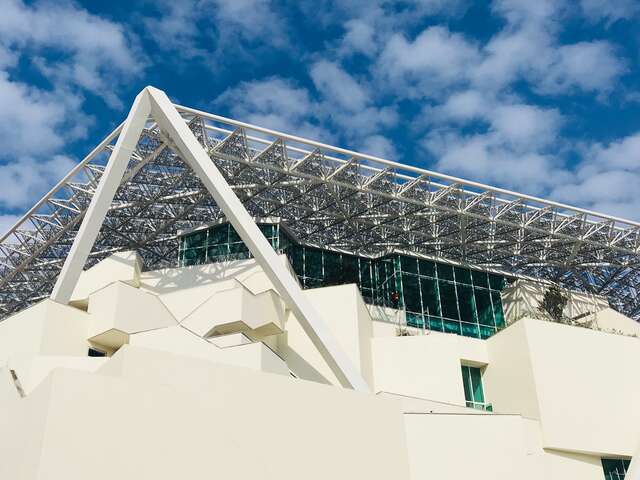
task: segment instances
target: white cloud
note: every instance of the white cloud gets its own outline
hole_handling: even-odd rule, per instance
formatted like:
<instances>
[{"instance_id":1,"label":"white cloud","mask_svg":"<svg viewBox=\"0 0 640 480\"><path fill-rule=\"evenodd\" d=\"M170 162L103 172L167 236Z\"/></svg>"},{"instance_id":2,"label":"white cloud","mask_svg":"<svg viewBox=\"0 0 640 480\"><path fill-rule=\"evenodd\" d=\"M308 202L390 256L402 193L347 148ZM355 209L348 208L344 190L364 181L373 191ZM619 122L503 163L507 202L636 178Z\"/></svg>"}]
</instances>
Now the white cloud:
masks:
<instances>
[{"instance_id":1,"label":"white cloud","mask_svg":"<svg viewBox=\"0 0 640 480\"><path fill-rule=\"evenodd\" d=\"M66 143L85 136L93 120L82 112L85 92L90 92L102 98L111 106L121 105L116 92L119 86L138 75L144 66L129 36L121 25L94 15L70 2L36 2L27 4L20 0L4 0L0 17L0 144L0 178L2 182L0 193L0 210L25 208L47 190L74 165L68 157L56 155ZM50 85L44 86L25 83L20 78L22 64L37 68Z\"/></svg>"},{"instance_id":2,"label":"white cloud","mask_svg":"<svg viewBox=\"0 0 640 480\"><path fill-rule=\"evenodd\" d=\"M534 1L528 0L494 0L492 3L492 10L500 15L504 16L511 24L532 23L544 22L560 13L565 5L564 0L538 0Z\"/></svg>"},{"instance_id":3,"label":"white cloud","mask_svg":"<svg viewBox=\"0 0 640 480\"><path fill-rule=\"evenodd\" d=\"M74 167L75 163L67 157L60 155L56 155L45 161L38 161L28 157L24 157L7 164L0 165L0 178L2 178L2 189L0 189L0 207L11 209L27 207L38 197L44 193Z\"/></svg>"},{"instance_id":4,"label":"white cloud","mask_svg":"<svg viewBox=\"0 0 640 480\"><path fill-rule=\"evenodd\" d=\"M316 99L308 90L282 78L274 77L260 81L247 82L226 91L218 97L215 104L227 106L234 117L256 124L316 140L335 143L343 142L352 148L361 148L366 151L387 156L395 156L395 150L389 139L383 136L381 131L396 124L398 117L395 108L391 106L378 107L373 105L369 96L367 87L359 83L335 64L324 62L318 62L312 66L312 74L318 89L318 94Z\"/></svg>"},{"instance_id":5,"label":"white cloud","mask_svg":"<svg viewBox=\"0 0 640 480\"><path fill-rule=\"evenodd\" d=\"M389 36L373 70L379 80L380 86L406 98L440 98L444 92L471 87L490 95L507 92L521 81L526 81L537 94L556 95L583 92L594 93L602 99L614 89L618 81L627 71L627 62L612 43L601 40L586 41L564 45L559 39L562 23L571 9L565 1L494 0L492 9L507 20L506 25L484 44L474 42L464 35L440 26L428 27L412 39L399 32ZM368 32L363 29L361 41L368 41Z\"/></svg>"},{"instance_id":6,"label":"white cloud","mask_svg":"<svg viewBox=\"0 0 640 480\"><path fill-rule=\"evenodd\" d=\"M361 141L361 145L358 147L361 152L391 160L397 159L398 155L393 143L387 138L381 135L372 135L367 137L366 137Z\"/></svg>"},{"instance_id":7,"label":"white cloud","mask_svg":"<svg viewBox=\"0 0 640 480\"><path fill-rule=\"evenodd\" d=\"M559 133L564 120L561 114L555 109L546 109L505 99L499 100L481 95L478 91L471 90L452 95L443 105L424 110L430 128L422 144L436 159L436 168L446 173L522 190L529 193L540 193L555 185L563 175L549 175L552 171L556 172L563 167L552 154L559 146ZM473 133L467 134L460 133L459 123L473 126Z\"/></svg>"},{"instance_id":8,"label":"white cloud","mask_svg":"<svg viewBox=\"0 0 640 480\"><path fill-rule=\"evenodd\" d=\"M431 132L424 141L425 147L433 154L437 156L436 169L441 172L518 190L533 194L540 194L562 181L560 166L552 155L536 151L521 151L506 140L497 131L463 137L453 132ZM550 172L556 172L555 176Z\"/></svg>"},{"instance_id":9,"label":"white cloud","mask_svg":"<svg viewBox=\"0 0 640 480\"><path fill-rule=\"evenodd\" d=\"M286 45L288 40L285 26L281 17L275 11L273 3L269 0L215 0L213 5L214 13L218 20L218 28L226 27L244 37L250 40L256 40L273 45L280 46Z\"/></svg>"},{"instance_id":10,"label":"white cloud","mask_svg":"<svg viewBox=\"0 0 640 480\"><path fill-rule=\"evenodd\" d=\"M215 100L215 104L227 106L234 117L261 126L314 139L323 139L327 140L331 137L329 133L321 127L314 114L316 106L312 101L307 90L296 86L290 81L278 77L275 77L260 81L244 82L238 86L227 90Z\"/></svg>"},{"instance_id":11,"label":"white cloud","mask_svg":"<svg viewBox=\"0 0 640 480\"><path fill-rule=\"evenodd\" d=\"M506 105L498 105L487 117L494 130L500 135L502 139L514 148L521 151L538 150L552 143L557 137L559 128L562 123L562 116L556 109L547 109L525 104L508 104Z\"/></svg>"},{"instance_id":12,"label":"white cloud","mask_svg":"<svg viewBox=\"0 0 640 480\"><path fill-rule=\"evenodd\" d=\"M39 2L28 6L20 0L4 0L0 20L0 42L7 48L20 50L23 55L30 54L34 64L48 77L60 86L67 85L74 85L103 98L111 105L118 106L119 100L113 87L140 74L144 65L121 25L94 15L70 3ZM56 61L48 60L47 54L52 50L58 53Z\"/></svg>"},{"instance_id":13,"label":"white cloud","mask_svg":"<svg viewBox=\"0 0 640 480\"><path fill-rule=\"evenodd\" d=\"M197 58L212 68L218 69L228 55L248 57L254 56L265 46L286 49L290 47L286 25L281 15L277 13L274 3L270 0L182 0L177 2L172 0L158 0L155 4L158 9L158 14L143 19L145 31L161 50L170 51L179 59L191 61ZM251 43L251 48L246 48L246 42Z\"/></svg>"},{"instance_id":14,"label":"white cloud","mask_svg":"<svg viewBox=\"0 0 640 480\"><path fill-rule=\"evenodd\" d=\"M317 89L326 98L337 107L341 107L350 111L355 111L362 110L369 102L369 96L365 88L352 77L334 63L323 60L313 64L310 70L310 75Z\"/></svg>"},{"instance_id":15,"label":"white cloud","mask_svg":"<svg viewBox=\"0 0 640 480\"><path fill-rule=\"evenodd\" d=\"M378 49L378 35L376 25L376 20L368 21L362 18L358 18L349 20L344 23L345 33L341 43L340 50L342 56L349 56L356 53L360 53L370 57L374 55Z\"/></svg>"},{"instance_id":16,"label":"white cloud","mask_svg":"<svg viewBox=\"0 0 640 480\"><path fill-rule=\"evenodd\" d=\"M0 236L4 235L17 222L20 217L16 215L6 214L0 214Z\"/></svg>"},{"instance_id":17,"label":"white cloud","mask_svg":"<svg viewBox=\"0 0 640 480\"><path fill-rule=\"evenodd\" d=\"M542 58L535 66L536 85L538 90L545 93L555 93L568 92L575 88L587 92L596 92L607 93L613 88L617 81L626 71L626 62L617 56L614 47L607 41L593 41L561 46L551 51L547 52L548 58Z\"/></svg>"},{"instance_id":18,"label":"white cloud","mask_svg":"<svg viewBox=\"0 0 640 480\"><path fill-rule=\"evenodd\" d=\"M443 89L464 83L472 66L479 61L479 51L475 45L467 41L463 35L451 32L442 26L428 27L413 40L407 39L404 35L396 34L390 38L383 51L376 67L378 75L398 93L402 92L408 96L427 97L434 97L440 95Z\"/></svg>"},{"instance_id":19,"label":"white cloud","mask_svg":"<svg viewBox=\"0 0 640 480\"><path fill-rule=\"evenodd\" d=\"M197 1L159 1L156 3L164 14L144 18L143 22L147 33L161 50L174 50L179 53L180 57L190 60L196 57L206 55L206 50L197 46L197 41L201 31L197 28L198 18L207 6L207 2Z\"/></svg>"},{"instance_id":20,"label":"white cloud","mask_svg":"<svg viewBox=\"0 0 640 480\"><path fill-rule=\"evenodd\" d=\"M66 139L73 139L83 136L91 122L80 112L81 98L76 95L63 91L47 92L16 82L12 82L6 73L0 71L0 143L2 147L0 159L26 155L42 155L59 149Z\"/></svg>"},{"instance_id":21,"label":"white cloud","mask_svg":"<svg viewBox=\"0 0 640 480\"><path fill-rule=\"evenodd\" d=\"M570 181L560 185L551 192L551 196L560 201L582 205L588 208L619 216L640 220L640 198L638 194L638 185L640 185L640 132L604 145L600 143L585 147L584 155L585 159L576 169Z\"/></svg>"},{"instance_id":22,"label":"white cloud","mask_svg":"<svg viewBox=\"0 0 640 480\"><path fill-rule=\"evenodd\" d=\"M593 21L605 20L608 23L612 23L618 20L632 18L640 13L640 4L635 0L580 0L580 6L585 16Z\"/></svg>"}]
</instances>

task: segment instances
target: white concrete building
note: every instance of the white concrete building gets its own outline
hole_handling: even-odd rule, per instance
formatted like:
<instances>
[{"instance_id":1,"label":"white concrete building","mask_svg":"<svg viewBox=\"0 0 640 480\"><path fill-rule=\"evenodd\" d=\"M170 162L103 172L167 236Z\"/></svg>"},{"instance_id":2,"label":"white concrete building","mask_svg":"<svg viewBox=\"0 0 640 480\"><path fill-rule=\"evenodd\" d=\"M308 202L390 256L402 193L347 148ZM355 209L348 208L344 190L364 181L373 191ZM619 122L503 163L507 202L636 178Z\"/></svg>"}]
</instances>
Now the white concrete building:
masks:
<instances>
[{"instance_id":1,"label":"white concrete building","mask_svg":"<svg viewBox=\"0 0 640 480\"><path fill-rule=\"evenodd\" d=\"M497 196L517 194L442 177L426 210L409 207L418 194L403 197L431 173L418 172L414 182L388 162L360 154L367 167L349 159L329 170L329 147L289 136L287 148L281 137L254 155L242 150L247 134L197 122L218 117L171 105L162 93L149 87L139 95L127 121L100 146L111 154L96 167L97 150L34 207L1 241L0 294L4 316L0 329L0 478L28 480L97 478L370 479L640 479L640 324L635 320L638 231L634 223L610 218L522 196L511 204ZM454 194L467 199L456 207L442 201ZM76 180L83 169L94 177L84 185ZM338 196L342 204L323 204L322 196ZM344 196L348 178L358 193ZM262 140L275 133L254 126ZM74 191L70 199L60 199L61 191ZM279 206L267 209L267 197Z\"/></svg>"}]
</instances>

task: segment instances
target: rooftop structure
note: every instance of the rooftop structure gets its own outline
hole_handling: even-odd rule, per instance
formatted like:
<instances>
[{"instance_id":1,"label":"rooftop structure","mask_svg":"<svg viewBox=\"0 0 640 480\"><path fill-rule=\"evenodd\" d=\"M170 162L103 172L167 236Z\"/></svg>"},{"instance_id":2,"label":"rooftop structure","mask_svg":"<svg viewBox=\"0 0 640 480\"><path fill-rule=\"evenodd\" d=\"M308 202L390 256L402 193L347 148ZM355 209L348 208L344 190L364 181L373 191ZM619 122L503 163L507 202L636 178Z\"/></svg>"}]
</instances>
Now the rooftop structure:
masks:
<instances>
[{"instance_id":1,"label":"rooftop structure","mask_svg":"<svg viewBox=\"0 0 640 480\"><path fill-rule=\"evenodd\" d=\"M509 274L551 280L568 288L605 296L613 308L633 318L640 318L640 261L640 224L633 222L457 178L300 138L177 105L177 110L252 217L280 217L301 244L363 256L378 257L394 250L422 258L441 260ZM219 207L155 121L149 119L133 149L130 161L89 257L87 267L117 251L138 249L149 269L177 265L177 231L194 228L224 217ZM0 237L0 316L5 316L49 296L106 167L107 160L121 132L122 124L104 139L99 145L24 215L10 231Z\"/></svg>"}]
</instances>

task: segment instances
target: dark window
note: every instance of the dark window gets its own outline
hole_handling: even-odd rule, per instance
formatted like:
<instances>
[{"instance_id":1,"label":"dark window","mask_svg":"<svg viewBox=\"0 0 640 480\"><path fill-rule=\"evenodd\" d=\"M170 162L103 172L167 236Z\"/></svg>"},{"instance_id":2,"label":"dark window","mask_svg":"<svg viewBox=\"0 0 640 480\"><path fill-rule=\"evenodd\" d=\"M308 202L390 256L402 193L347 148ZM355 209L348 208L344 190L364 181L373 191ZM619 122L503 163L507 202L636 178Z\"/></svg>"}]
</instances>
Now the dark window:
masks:
<instances>
[{"instance_id":1,"label":"dark window","mask_svg":"<svg viewBox=\"0 0 640 480\"><path fill-rule=\"evenodd\" d=\"M105 357L106 355L106 353L104 352L91 347L89 347L88 352L88 356L91 357Z\"/></svg>"},{"instance_id":2,"label":"dark window","mask_svg":"<svg viewBox=\"0 0 640 480\"><path fill-rule=\"evenodd\" d=\"M623 480L629 468L630 460L606 458L602 458L601 460L604 472L605 480Z\"/></svg>"}]
</instances>

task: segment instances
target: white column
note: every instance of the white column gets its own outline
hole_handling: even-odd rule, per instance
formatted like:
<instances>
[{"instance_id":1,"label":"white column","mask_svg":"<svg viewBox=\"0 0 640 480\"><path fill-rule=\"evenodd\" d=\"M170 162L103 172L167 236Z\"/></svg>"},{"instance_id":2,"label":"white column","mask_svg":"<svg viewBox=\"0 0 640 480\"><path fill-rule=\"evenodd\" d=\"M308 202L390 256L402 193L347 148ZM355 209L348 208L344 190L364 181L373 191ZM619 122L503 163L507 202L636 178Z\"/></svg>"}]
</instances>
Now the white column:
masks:
<instances>
[{"instance_id":1,"label":"white column","mask_svg":"<svg viewBox=\"0 0 640 480\"><path fill-rule=\"evenodd\" d=\"M122 179L132 154L135 149L150 112L151 108L148 94L144 89L136 98L121 131L96 190L61 271L50 297L54 301L64 304L68 303L100 230L108 210Z\"/></svg>"}]
</instances>

